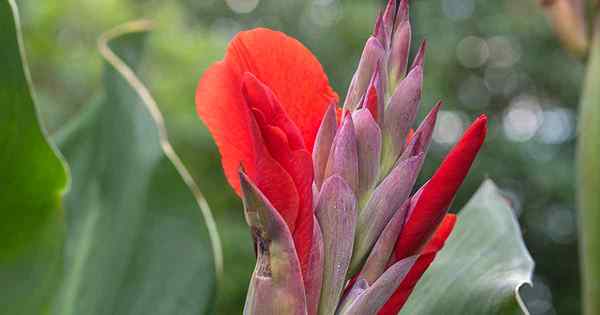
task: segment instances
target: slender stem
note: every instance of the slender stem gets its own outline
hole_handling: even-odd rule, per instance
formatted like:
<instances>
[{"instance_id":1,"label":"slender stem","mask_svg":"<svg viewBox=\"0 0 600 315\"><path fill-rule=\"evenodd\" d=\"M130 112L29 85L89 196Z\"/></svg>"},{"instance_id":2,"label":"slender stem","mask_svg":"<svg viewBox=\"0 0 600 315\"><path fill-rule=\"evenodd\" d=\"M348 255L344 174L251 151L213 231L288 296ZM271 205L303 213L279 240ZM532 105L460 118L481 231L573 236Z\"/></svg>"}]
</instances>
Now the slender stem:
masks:
<instances>
[{"instance_id":1,"label":"slender stem","mask_svg":"<svg viewBox=\"0 0 600 315\"><path fill-rule=\"evenodd\" d=\"M582 95L579 118L579 132L577 157L578 187L577 195L579 208L579 222L582 289L583 306L585 315L600 315L600 18L596 18L584 85Z\"/></svg>"}]
</instances>

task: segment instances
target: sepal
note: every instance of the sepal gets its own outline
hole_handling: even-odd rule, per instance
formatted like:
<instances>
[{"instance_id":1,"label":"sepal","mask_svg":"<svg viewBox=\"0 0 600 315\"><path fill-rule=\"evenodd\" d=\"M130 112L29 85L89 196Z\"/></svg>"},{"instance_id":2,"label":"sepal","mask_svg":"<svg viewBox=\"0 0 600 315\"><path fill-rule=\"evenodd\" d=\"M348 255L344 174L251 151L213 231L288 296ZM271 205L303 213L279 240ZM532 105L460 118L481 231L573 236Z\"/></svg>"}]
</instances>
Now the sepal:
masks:
<instances>
[{"instance_id":1,"label":"sepal","mask_svg":"<svg viewBox=\"0 0 600 315\"><path fill-rule=\"evenodd\" d=\"M243 200L246 217L250 226L256 247L257 261L251 280L243 313L248 315L263 314L286 314L303 315L307 314L305 293L299 261L291 234L284 220L246 174L240 171L240 184L243 195Z\"/></svg>"}]
</instances>

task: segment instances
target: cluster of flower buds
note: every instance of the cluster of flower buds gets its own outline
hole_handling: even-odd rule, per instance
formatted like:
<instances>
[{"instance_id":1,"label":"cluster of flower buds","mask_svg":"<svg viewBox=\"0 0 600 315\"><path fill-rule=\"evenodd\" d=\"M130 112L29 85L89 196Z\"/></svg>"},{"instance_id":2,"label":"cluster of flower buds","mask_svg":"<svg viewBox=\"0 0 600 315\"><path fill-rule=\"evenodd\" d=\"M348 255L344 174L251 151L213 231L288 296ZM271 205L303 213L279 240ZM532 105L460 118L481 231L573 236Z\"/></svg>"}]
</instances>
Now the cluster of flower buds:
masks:
<instances>
[{"instance_id":1,"label":"cluster of flower buds","mask_svg":"<svg viewBox=\"0 0 600 315\"><path fill-rule=\"evenodd\" d=\"M408 0L390 0L385 9L378 17L373 34L368 39L342 108L337 107L338 100L316 58L300 43L282 33L264 29L256 29L240 33L232 40L224 60L211 66L202 77L196 95L197 111L216 140L228 181L243 200L246 220L250 227L256 248L257 262L250 282L244 315L293 314L304 315L397 314L451 232L457 218L447 211L484 140L487 120L483 115L473 123L425 185L415 191L414 186L430 144L440 104L435 105L416 130L412 130L421 100L425 44L421 45L410 67L408 60L411 38L411 27L408 14Z\"/></svg>"},{"instance_id":2,"label":"cluster of flower buds","mask_svg":"<svg viewBox=\"0 0 600 315\"><path fill-rule=\"evenodd\" d=\"M374 33L367 41L356 72L351 82L341 116L333 104L326 112L318 131L312 153L314 174L313 195L315 217L311 250L304 273L294 245L294 239L284 220L268 199L244 172L240 173L246 217L254 235L258 259L248 293L245 314L361 314L396 314L405 302L412 289L448 236L455 222L454 215L446 215L447 208L470 166L484 139L486 120L483 116L475 122L432 179L412 196L413 188L428 149L440 104L435 105L415 132L411 129L418 114L422 87L425 44L421 46L409 69L408 62L411 38L411 28L408 16L408 1L402 0L397 8L396 1L391 1L378 18Z\"/></svg>"}]
</instances>

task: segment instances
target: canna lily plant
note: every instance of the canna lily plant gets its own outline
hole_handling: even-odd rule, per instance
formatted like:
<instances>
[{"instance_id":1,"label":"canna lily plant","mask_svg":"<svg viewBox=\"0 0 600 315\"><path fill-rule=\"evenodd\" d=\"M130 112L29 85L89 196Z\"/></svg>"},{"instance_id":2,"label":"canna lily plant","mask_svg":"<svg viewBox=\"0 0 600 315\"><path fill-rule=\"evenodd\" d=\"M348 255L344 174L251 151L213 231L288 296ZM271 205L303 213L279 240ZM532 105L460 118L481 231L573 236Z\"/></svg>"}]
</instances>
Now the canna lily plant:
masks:
<instances>
[{"instance_id":1,"label":"canna lily plant","mask_svg":"<svg viewBox=\"0 0 600 315\"><path fill-rule=\"evenodd\" d=\"M454 196L467 174L485 138L488 119L483 115L475 120L428 181L414 192L414 185L427 153L441 102L434 106L415 131L411 130L420 107L426 44L422 43L409 68L408 59L411 37L408 2L391 0L378 18L373 33L368 39L342 106L338 107L339 98L329 85L327 77L317 59L298 41L282 33L266 29L255 29L239 33L231 42L224 59L211 66L200 79L196 94L196 110L213 136L221 153L223 169L230 184L243 201L245 217L254 239L257 261L248 290L244 314L397 314L453 230L457 216L447 213Z\"/></svg>"},{"instance_id":2,"label":"canna lily plant","mask_svg":"<svg viewBox=\"0 0 600 315\"><path fill-rule=\"evenodd\" d=\"M419 107L425 49L423 45L409 68L407 59L411 37L407 1L391 1L379 17L342 106L317 60L297 41L275 31L259 29L241 33L233 41L224 60L208 69L197 89L197 110L217 141L227 179L243 201L246 218L254 239L257 261L248 291L244 314L453 314L513 314L526 311L517 291L522 284L530 282L533 263L523 243L518 225L507 201L491 181L486 181L457 216L446 213L485 138L486 117L477 119L423 187L413 188L430 142L440 104L434 106L415 132L411 129ZM0 315L213 314L217 283L222 271L220 244L208 205L170 144L157 103L136 73L143 55L143 43L152 24L145 20L128 22L101 35L98 47L104 61L103 88L81 114L49 138L38 117L23 48L17 7L14 0L0 1L0 26L2 83L0 89L0 143L6 144L0 152L0 217L0 280Z\"/></svg>"}]
</instances>

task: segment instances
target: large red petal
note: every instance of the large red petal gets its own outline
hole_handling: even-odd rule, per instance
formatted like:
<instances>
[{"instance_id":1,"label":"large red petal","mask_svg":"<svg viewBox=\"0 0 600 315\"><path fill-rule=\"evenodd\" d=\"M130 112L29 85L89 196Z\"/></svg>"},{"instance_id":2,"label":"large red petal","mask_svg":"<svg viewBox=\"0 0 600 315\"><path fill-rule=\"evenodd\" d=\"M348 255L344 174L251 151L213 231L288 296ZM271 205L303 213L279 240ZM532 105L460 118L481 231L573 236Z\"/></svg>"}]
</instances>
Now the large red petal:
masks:
<instances>
[{"instance_id":1,"label":"large red petal","mask_svg":"<svg viewBox=\"0 0 600 315\"><path fill-rule=\"evenodd\" d=\"M487 130L487 120L486 116L480 116L469 128L460 140L450 152L429 181L424 187L410 216L403 229L395 247L395 259L399 260L418 253L430 237L443 218L454 196L467 174L484 140Z\"/></svg>"},{"instance_id":2,"label":"large red petal","mask_svg":"<svg viewBox=\"0 0 600 315\"><path fill-rule=\"evenodd\" d=\"M256 155L253 144L250 111L242 100L240 81L225 63L219 62L209 68L202 77L196 92L196 109L199 116L204 122L213 136L220 152L222 163L226 177L237 194L241 196L238 171L242 165L251 178L256 178Z\"/></svg>"},{"instance_id":3,"label":"large red petal","mask_svg":"<svg viewBox=\"0 0 600 315\"><path fill-rule=\"evenodd\" d=\"M250 72L271 89L277 97L288 116L299 128L303 136L306 148L311 152L319 125L328 106L338 101L338 97L329 85L328 79L319 62L309 50L296 40L280 32L261 28L239 33L232 41L228 49L225 61L240 78L245 72Z\"/></svg>"},{"instance_id":4,"label":"large red petal","mask_svg":"<svg viewBox=\"0 0 600 315\"><path fill-rule=\"evenodd\" d=\"M396 315L400 310L412 292L415 286L435 258L439 250L441 250L454 227L457 219L454 214L449 214L444 217L442 222L432 237L429 241L417 260L399 287L392 296L378 313L378 315Z\"/></svg>"}]
</instances>

